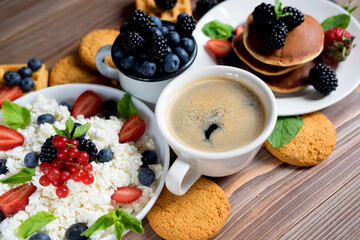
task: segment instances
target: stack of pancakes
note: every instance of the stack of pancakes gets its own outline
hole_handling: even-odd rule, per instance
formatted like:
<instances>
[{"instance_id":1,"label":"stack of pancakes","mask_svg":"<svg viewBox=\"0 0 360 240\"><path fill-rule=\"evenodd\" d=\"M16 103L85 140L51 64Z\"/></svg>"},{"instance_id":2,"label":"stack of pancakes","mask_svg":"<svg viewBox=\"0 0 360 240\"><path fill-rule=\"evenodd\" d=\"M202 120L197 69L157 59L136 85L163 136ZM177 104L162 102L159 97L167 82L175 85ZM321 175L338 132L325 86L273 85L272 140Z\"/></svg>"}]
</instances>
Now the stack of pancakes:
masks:
<instances>
[{"instance_id":1,"label":"stack of pancakes","mask_svg":"<svg viewBox=\"0 0 360 240\"><path fill-rule=\"evenodd\" d=\"M259 31L253 19L252 14L250 14L246 21L245 30L241 35L235 37L232 42L232 47L240 59L256 74L275 92L285 93L298 91L308 86L307 80L310 69L316 65L316 58L322 52L324 40L324 32L319 22L309 15L304 14L304 22L290 31L286 37L285 44L281 49L275 50L266 49L261 42Z\"/></svg>"}]
</instances>

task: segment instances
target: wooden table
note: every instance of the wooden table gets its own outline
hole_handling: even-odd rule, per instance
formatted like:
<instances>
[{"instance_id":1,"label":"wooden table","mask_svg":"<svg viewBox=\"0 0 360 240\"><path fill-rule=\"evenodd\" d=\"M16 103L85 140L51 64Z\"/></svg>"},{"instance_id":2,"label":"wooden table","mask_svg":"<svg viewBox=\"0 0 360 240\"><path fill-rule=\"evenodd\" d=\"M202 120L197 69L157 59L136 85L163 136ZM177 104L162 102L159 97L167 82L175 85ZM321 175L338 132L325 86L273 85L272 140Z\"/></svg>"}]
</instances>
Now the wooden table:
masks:
<instances>
[{"instance_id":1,"label":"wooden table","mask_svg":"<svg viewBox=\"0 0 360 240\"><path fill-rule=\"evenodd\" d=\"M321 163L311 168L299 168L280 162L263 149L249 165L239 173L227 177L212 179L223 188L228 195L231 207L227 222L223 228L213 239L336 239L360 239L360 92L359 88L346 98L334 105L321 111L335 124L337 132L337 144L331 155ZM0 64L13 63L22 63L33 57L37 57L43 60L49 69L61 58L77 51L81 37L93 29L104 28L118 28L135 7L134 0L68 0L64 1L52 0L0 0ZM146 219L143 221L145 234L141 235L130 233L124 239L161 239L152 231ZM360 8L352 14L360 20ZM354 5L360 4L360 0L353 0ZM344 4L346 0L337 1ZM194 8L196 1L192 2Z\"/></svg>"}]
</instances>

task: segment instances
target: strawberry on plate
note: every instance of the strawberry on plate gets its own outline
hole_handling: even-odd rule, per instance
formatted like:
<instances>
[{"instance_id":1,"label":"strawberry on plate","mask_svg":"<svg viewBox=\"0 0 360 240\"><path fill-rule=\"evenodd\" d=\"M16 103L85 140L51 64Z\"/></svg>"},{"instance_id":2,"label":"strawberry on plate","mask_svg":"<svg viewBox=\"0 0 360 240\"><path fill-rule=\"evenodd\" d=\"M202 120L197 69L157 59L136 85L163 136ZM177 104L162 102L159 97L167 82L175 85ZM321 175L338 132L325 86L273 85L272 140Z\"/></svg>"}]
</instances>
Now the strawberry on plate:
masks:
<instances>
[{"instance_id":1,"label":"strawberry on plate","mask_svg":"<svg viewBox=\"0 0 360 240\"><path fill-rule=\"evenodd\" d=\"M0 210L6 215L10 215L15 214L21 210L25 209L25 208L28 203L29 198L36 189L36 187L31 183L27 183L22 185L21 185L13 189L12 189L0 196Z\"/></svg>"},{"instance_id":2,"label":"strawberry on plate","mask_svg":"<svg viewBox=\"0 0 360 240\"><path fill-rule=\"evenodd\" d=\"M18 86L14 86L10 87L6 85L2 85L0 88L0 107L6 99L10 99L8 100L12 101L22 96L23 94L23 93L22 89Z\"/></svg>"},{"instance_id":3,"label":"strawberry on plate","mask_svg":"<svg viewBox=\"0 0 360 240\"><path fill-rule=\"evenodd\" d=\"M11 128L1 125L0 126L0 150L3 151L10 150L18 146L20 146L23 144L24 140L24 138L22 134Z\"/></svg>"},{"instance_id":4,"label":"strawberry on plate","mask_svg":"<svg viewBox=\"0 0 360 240\"><path fill-rule=\"evenodd\" d=\"M245 28L244 25L238 25L235 30L235 35L237 36L240 35L243 31L244 33Z\"/></svg>"},{"instance_id":5,"label":"strawberry on plate","mask_svg":"<svg viewBox=\"0 0 360 240\"><path fill-rule=\"evenodd\" d=\"M145 121L142 119L137 115L134 115L129 118L125 122L120 130L119 135L118 133L120 143L124 143L129 141L133 141L137 139L142 136L145 132Z\"/></svg>"},{"instance_id":6,"label":"strawberry on plate","mask_svg":"<svg viewBox=\"0 0 360 240\"><path fill-rule=\"evenodd\" d=\"M213 52L214 52L216 56L222 57L228 55L232 49L230 41L221 39L211 39L207 41L207 47Z\"/></svg>"},{"instance_id":7,"label":"strawberry on plate","mask_svg":"<svg viewBox=\"0 0 360 240\"><path fill-rule=\"evenodd\" d=\"M84 118L88 118L95 115L96 114L100 111L102 105L102 101L100 97L94 92L90 90L84 92L79 96L75 102L72 110L71 115L76 118L79 115L84 115Z\"/></svg>"},{"instance_id":8,"label":"strawberry on plate","mask_svg":"<svg viewBox=\"0 0 360 240\"><path fill-rule=\"evenodd\" d=\"M142 194L142 191L143 190L130 187L121 187L117 189L117 190L112 196L111 198L117 202L122 203L130 203L138 199Z\"/></svg>"}]
</instances>

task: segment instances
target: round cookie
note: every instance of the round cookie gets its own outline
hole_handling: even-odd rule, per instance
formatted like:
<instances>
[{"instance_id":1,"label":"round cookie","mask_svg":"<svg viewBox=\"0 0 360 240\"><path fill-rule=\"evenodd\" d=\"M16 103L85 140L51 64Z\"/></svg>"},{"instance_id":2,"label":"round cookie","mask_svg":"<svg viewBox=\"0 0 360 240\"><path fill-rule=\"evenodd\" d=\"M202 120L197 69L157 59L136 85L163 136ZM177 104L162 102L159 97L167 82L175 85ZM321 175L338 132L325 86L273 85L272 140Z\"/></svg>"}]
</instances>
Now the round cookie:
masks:
<instances>
[{"instance_id":1,"label":"round cookie","mask_svg":"<svg viewBox=\"0 0 360 240\"><path fill-rule=\"evenodd\" d=\"M303 126L295 137L287 144L277 149L273 148L267 140L264 144L266 149L273 155L280 160L287 163L298 166L312 166L317 164L326 158L332 151L336 144L336 131L331 121L326 116L319 112L315 112L301 116L303 120Z\"/></svg>"},{"instance_id":2,"label":"round cookie","mask_svg":"<svg viewBox=\"0 0 360 240\"><path fill-rule=\"evenodd\" d=\"M165 188L163 190L156 203L147 215L150 225L155 232L163 238L169 240L183 240L190 239L203 240L208 239L215 235L222 227L226 220L230 206L225 192L215 183L205 178L200 178L184 195L178 196L171 193Z\"/></svg>"},{"instance_id":3,"label":"round cookie","mask_svg":"<svg viewBox=\"0 0 360 240\"><path fill-rule=\"evenodd\" d=\"M109 44L113 44L116 38L119 34L119 30L109 29L100 29L98 30L94 30L90 32L82 38L79 47L79 55L81 59L85 64L93 69L97 70L95 62L95 56L97 52L101 47ZM109 66L116 68L116 67L111 59L111 57L106 57L105 59Z\"/></svg>"}]
</instances>

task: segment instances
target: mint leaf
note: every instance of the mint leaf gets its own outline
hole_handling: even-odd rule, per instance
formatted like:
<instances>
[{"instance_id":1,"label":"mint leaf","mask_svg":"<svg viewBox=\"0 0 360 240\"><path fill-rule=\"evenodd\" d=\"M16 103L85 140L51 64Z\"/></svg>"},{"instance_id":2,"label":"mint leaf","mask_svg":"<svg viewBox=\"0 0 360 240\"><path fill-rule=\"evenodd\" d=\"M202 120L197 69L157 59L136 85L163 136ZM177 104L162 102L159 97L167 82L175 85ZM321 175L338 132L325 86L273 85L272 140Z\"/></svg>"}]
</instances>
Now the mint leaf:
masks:
<instances>
[{"instance_id":1,"label":"mint leaf","mask_svg":"<svg viewBox=\"0 0 360 240\"><path fill-rule=\"evenodd\" d=\"M337 27L341 28L346 29L350 22L350 15L346 14L340 14L333 16L326 19L321 23L321 25L324 31L325 31L331 28Z\"/></svg>"},{"instance_id":2,"label":"mint leaf","mask_svg":"<svg viewBox=\"0 0 360 240\"><path fill-rule=\"evenodd\" d=\"M116 220L114 223L114 233L117 239L120 240L122 239L122 235L125 229L124 225L123 224L120 220Z\"/></svg>"},{"instance_id":3,"label":"mint leaf","mask_svg":"<svg viewBox=\"0 0 360 240\"><path fill-rule=\"evenodd\" d=\"M52 214L43 211L37 213L22 223L18 228L18 232L20 237L24 239L28 238L29 237L52 221L56 219L56 217Z\"/></svg>"},{"instance_id":4,"label":"mint leaf","mask_svg":"<svg viewBox=\"0 0 360 240\"><path fill-rule=\"evenodd\" d=\"M98 219L97 218L96 222L91 225L86 231L81 234L83 236L89 237L90 236L96 231L103 230L113 225L114 223L113 217L112 213L109 213L102 216Z\"/></svg>"},{"instance_id":5,"label":"mint leaf","mask_svg":"<svg viewBox=\"0 0 360 240\"><path fill-rule=\"evenodd\" d=\"M230 25L222 23L219 21L215 20L205 24L202 29L202 32L209 37L213 39L222 39L226 40L231 36L234 31L234 28Z\"/></svg>"},{"instance_id":6,"label":"mint leaf","mask_svg":"<svg viewBox=\"0 0 360 240\"><path fill-rule=\"evenodd\" d=\"M8 99L7 99L3 102L2 107L2 109L1 109L6 123L9 127L14 129L23 128L29 124L31 120L31 118L30 111L25 107L24 107L12 102Z\"/></svg>"},{"instance_id":7,"label":"mint leaf","mask_svg":"<svg viewBox=\"0 0 360 240\"><path fill-rule=\"evenodd\" d=\"M352 1L350 0L348 1L348 5L339 5L348 12L350 13L348 14L350 14L357 9L358 6L351 7L351 5Z\"/></svg>"},{"instance_id":8,"label":"mint leaf","mask_svg":"<svg viewBox=\"0 0 360 240\"><path fill-rule=\"evenodd\" d=\"M12 184L20 184L25 183L32 180L32 178L35 174L35 168L24 168L17 173L13 175L6 178L0 180L1 183Z\"/></svg>"},{"instance_id":9,"label":"mint leaf","mask_svg":"<svg viewBox=\"0 0 360 240\"><path fill-rule=\"evenodd\" d=\"M84 134L84 133L88 131L91 126L91 124L90 123L86 123L86 124L76 127L72 138L77 138Z\"/></svg>"},{"instance_id":10,"label":"mint leaf","mask_svg":"<svg viewBox=\"0 0 360 240\"><path fill-rule=\"evenodd\" d=\"M69 117L65 123L66 129L65 128L66 136L69 139L71 139L71 136L70 135L74 127L74 123L72 119Z\"/></svg>"},{"instance_id":11,"label":"mint leaf","mask_svg":"<svg viewBox=\"0 0 360 240\"><path fill-rule=\"evenodd\" d=\"M278 117L276 124L274 129L267 140L268 140L273 147L277 149L286 144L290 142L297 134L300 130L303 124L303 119L298 116L291 116L289 117Z\"/></svg>"},{"instance_id":12,"label":"mint leaf","mask_svg":"<svg viewBox=\"0 0 360 240\"><path fill-rule=\"evenodd\" d=\"M58 135L67 137L66 136L66 131L65 130L61 130L56 127L55 126L54 124L53 127L55 131L57 134Z\"/></svg>"},{"instance_id":13,"label":"mint leaf","mask_svg":"<svg viewBox=\"0 0 360 240\"><path fill-rule=\"evenodd\" d=\"M119 215L122 220L123 225L125 229L136 232L137 233L144 233L144 230L142 226L142 222L131 214L121 209L116 209L115 212L118 217Z\"/></svg>"},{"instance_id":14,"label":"mint leaf","mask_svg":"<svg viewBox=\"0 0 360 240\"><path fill-rule=\"evenodd\" d=\"M138 115L135 109L133 108L131 100L131 95L127 94L125 94L122 99L118 102L117 107L119 113L121 117L122 117L126 120L133 115Z\"/></svg>"},{"instance_id":15,"label":"mint leaf","mask_svg":"<svg viewBox=\"0 0 360 240\"><path fill-rule=\"evenodd\" d=\"M277 18L284 17L290 15L290 13L283 13L282 10L282 4L279 0L275 0L275 4L274 8Z\"/></svg>"}]
</instances>

